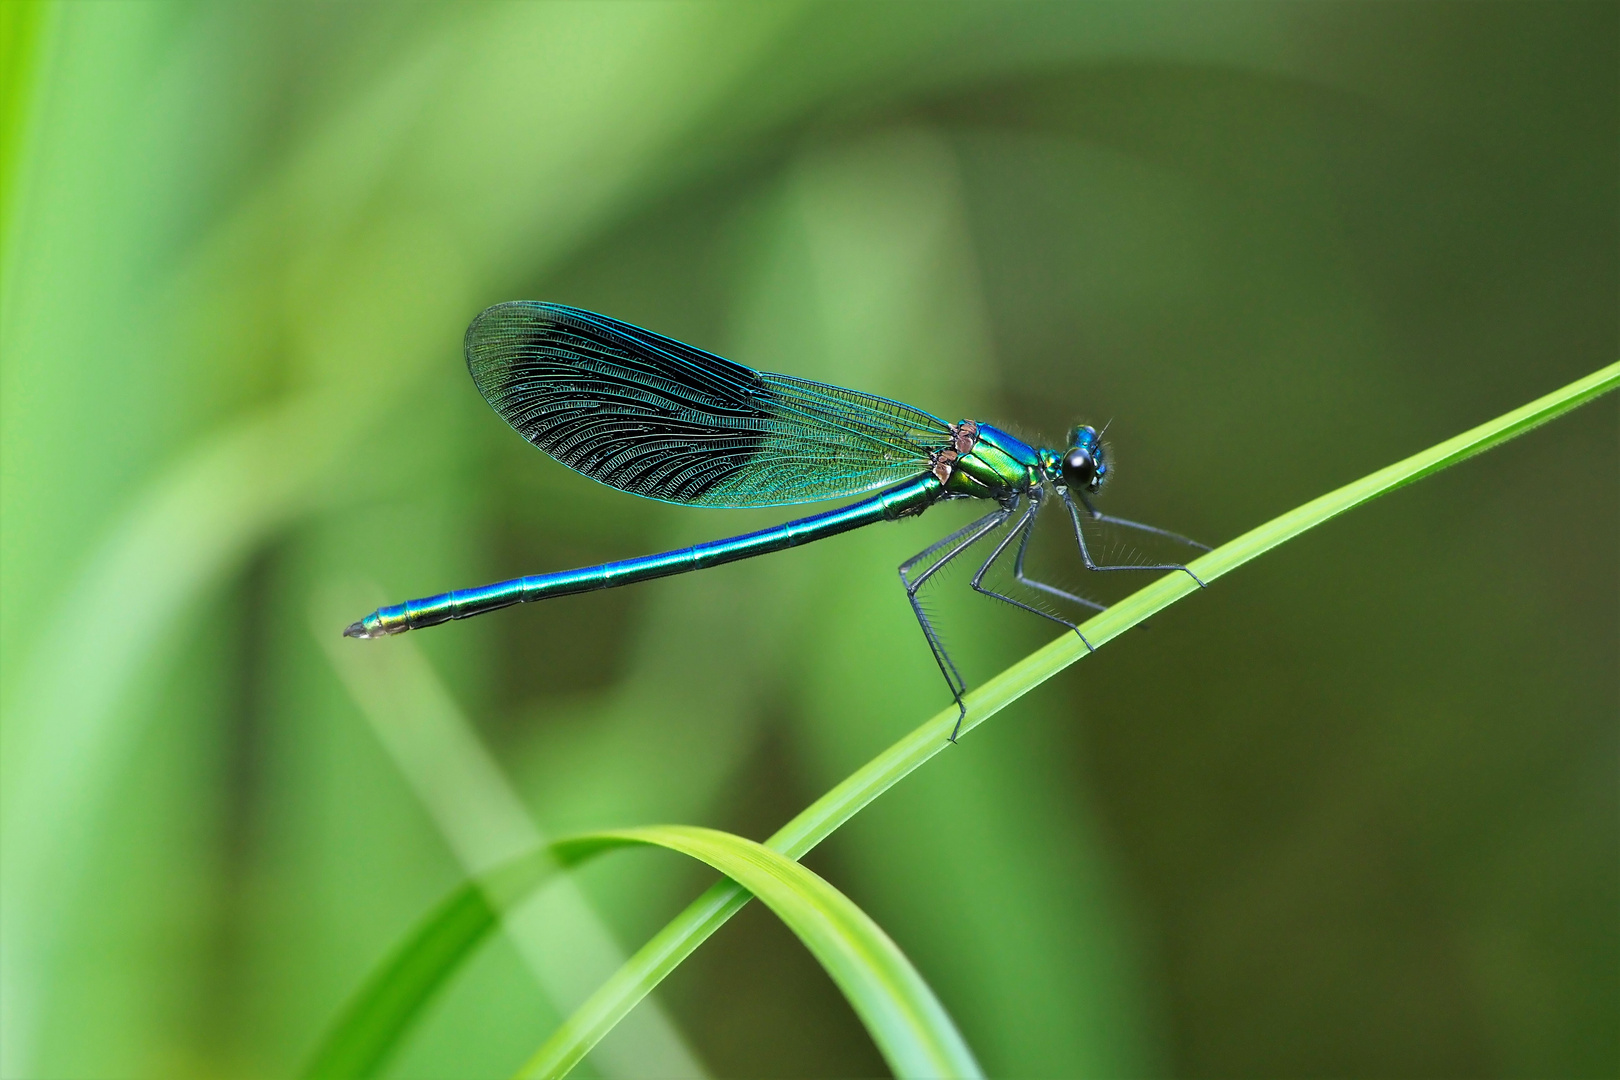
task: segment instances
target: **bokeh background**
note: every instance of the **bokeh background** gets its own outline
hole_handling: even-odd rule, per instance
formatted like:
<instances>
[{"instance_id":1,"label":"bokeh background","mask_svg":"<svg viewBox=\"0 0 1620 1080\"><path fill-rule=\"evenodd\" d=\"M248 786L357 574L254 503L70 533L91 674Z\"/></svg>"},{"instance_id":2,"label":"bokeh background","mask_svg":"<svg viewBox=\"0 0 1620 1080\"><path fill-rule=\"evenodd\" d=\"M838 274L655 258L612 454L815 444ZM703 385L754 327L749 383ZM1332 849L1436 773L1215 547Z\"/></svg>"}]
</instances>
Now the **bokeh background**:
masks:
<instances>
[{"instance_id":1,"label":"bokeh background","mask_svg":"<svg viewBox=\"0 0 1620 1080\"><path fill-rule=\"evenodd\" d=\"M523 443L481 401L462 367L462 330L487 303L541 297L602 310L760 367L852 385L1041 438L1107 419L1118 468L1105 507L1216 541L1593 370L1620 356L1620 8L1613 3L265 4L4 3L3 606L3 1074L8 1077L271 1077L292 1074L369 967L466 873L537 838L600 825L699 822L759 838L946 701L893 569L970 512L964 507L703 574L503 613L385 643L340 641L339 629L380 602L663 549L775 523L783 512L695 511L641 501L581 480ZM1075 666L886 795L808 859L898 939L995 1076L1614 1076L1620 1069L1620 518L1616 405L1610 399L1289 544ZM398 1077L506 1076L592 986L710 880L672 855L623 853L538 901L452 985L394 1065ZM884 1066L836 990L792 937L754 904L699 951L583 1068L601 1077L881 1075ZM933 599L974 682L1052 637L1051 625L972 597L959 573ZM1047 578L1090 587L1055 530L1034 554Z\"/></svg>"}]
</instances>

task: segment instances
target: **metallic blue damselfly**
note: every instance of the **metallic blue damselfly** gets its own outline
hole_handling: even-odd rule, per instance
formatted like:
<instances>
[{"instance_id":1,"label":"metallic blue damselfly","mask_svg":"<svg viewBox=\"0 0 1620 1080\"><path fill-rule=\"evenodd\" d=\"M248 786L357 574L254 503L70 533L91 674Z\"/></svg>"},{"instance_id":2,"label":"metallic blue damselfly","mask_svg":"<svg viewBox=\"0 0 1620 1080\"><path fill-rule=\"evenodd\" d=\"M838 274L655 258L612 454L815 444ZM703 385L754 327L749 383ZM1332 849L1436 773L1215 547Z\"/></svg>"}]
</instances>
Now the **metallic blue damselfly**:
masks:
<instances>
[{"instance_id":1,"label":"metallic blue damselfly","mask_svg":"<svg viewBox=\"0 0 1620 1080\"><path fill-rule=\"evenodd\" d=\"M1043 500L1054 496L1067 508L1083 564L1090 570L1190 570L1178 563L1105 565L1093 560L1082 521L1108 522L1207 550L1205 546L1165 530L1101 514L1091 501L1109 475L1105 448L1092 426L1076 427L1064 452L1032 447L993 425L969 419L953 424L903 403L819 382L757 371L632 325L579 309L543 302L508 302L484 310L465 333L465 355L472 378L488 403L523 437L577 473L641 497L694 506L755 507L799 504L876 492L848 506L760 531L659 554L450 592L380 609L344 629L348 637L377 638L529 602L688 572L808 543L870 524L912 516L943 500L975 498L994 502L996 508L906 561L898 568L908 599L960 712L954 740L965 714L965 683L919 599L919 591L937 572L977 543L1002 532L970 583L979 592L1079 631L1078 624L984 585L985 576L1014 543L1013 577L1025 587L1082 607L1101 611L1102 605L1028 577L1024 560Z\"/></svg>"}]
</instances>

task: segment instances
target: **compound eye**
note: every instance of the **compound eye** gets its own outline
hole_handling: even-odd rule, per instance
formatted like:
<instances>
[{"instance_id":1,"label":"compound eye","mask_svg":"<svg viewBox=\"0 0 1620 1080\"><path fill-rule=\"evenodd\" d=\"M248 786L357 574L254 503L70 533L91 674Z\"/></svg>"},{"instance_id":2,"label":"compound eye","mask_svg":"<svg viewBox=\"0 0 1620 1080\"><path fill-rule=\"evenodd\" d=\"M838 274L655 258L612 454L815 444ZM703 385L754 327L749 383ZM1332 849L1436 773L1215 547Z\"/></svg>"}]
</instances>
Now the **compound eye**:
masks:
<instances>
[{"instance_id":1,"label":"compound eye","mask_svg":"<svg viewBox=\"0 0 1620 1080\"><path fill-rule=\"evenodd\" d=\"M1077 448L1069 450L1062 463L1062 471L1066 482L1072 487L1084 489L1090 487L1096 475L1096 465L1090 453L1083 449Z\"/></svg>"}]
</instances>

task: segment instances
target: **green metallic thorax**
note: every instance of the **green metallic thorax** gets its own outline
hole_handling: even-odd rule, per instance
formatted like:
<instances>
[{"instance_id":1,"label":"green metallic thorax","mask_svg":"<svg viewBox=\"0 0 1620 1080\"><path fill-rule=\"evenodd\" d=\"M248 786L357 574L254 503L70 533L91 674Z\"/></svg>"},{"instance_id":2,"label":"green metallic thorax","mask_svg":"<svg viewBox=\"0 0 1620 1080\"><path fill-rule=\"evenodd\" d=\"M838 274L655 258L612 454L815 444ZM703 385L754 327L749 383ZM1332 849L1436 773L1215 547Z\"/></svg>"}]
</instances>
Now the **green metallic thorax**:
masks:
<instances>
[{"instance_id":1,"label":"green metallic thorax","mask_svg":"<svg viewBox=\"0 0 1620 1080\"><path fill-rule=\"evenodd\" d=\"M1038 481L1041 453L1014 437L988 424L978 423L977 437L969 451L956 457L946 488L947 493L985 498L1001 498L1013 491L1023 491Z\"/></svg>"}]
</instances>

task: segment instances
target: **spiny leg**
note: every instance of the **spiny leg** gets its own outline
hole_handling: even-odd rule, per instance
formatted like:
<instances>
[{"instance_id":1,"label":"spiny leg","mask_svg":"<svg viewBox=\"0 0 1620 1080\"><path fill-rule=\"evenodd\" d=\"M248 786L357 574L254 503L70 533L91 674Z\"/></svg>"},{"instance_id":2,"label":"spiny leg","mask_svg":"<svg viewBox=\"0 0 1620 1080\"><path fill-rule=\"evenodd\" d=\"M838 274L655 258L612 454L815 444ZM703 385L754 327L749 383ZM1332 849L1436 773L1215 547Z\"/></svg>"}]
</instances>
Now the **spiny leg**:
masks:
<instances>
[{"instance_id":1,"label":"spiny leg","mask_svg":"<svg viewBox=\"0 0 1620 1080\"><path fill-rule=\"evenodd\" d=\"M981 582L1015 537L1021 537L1020 552L1027 543L1034 526L1040 506L1038 497L1032 496L1030 507L1020 522L999 543L974 576L970 585L975 591L1061 624L1074 631L1089 651L1096 651L1076 623L986 587Z\"/></svg>"},{"instance_id":2,"label":"spiny leg","mask_svg":"<svg viewBox=\"0 0 1620 1080\"><path fill-rule=\"evenodd\" d=\"M1080 501L1092 520L1135 529L1164 537L1206 552L1213 550L1210 546L1165 529L1101 513L1093 506L1083 493L1077 493Z\"/></svg>"},{"instance_id":3,"label":"spiny leg","mask_svg":"<svg viewBox=\"0 0 1620 1080\"><path fill-rule=\"evenodd\" d=\"M901 565L899 572L910 602L937 664L946 680L959 710L958 727L965 714L965 682L944 647L918 596L919 590L935 573L1005 521L1014 511L1016 507L1004 507L990 513L933 544ZM941 556L913 580L910 572L919 563L947 546L951 549Z\"/></svg>"},{"instance_id":4,"label":"spiny leg","mask_svg":"<svg viewBox=\"0 0 1620 1080\"><path fill-rule=\"evenodd\" d=\"M1094 562L1089 552L1081 522L1079 509L1067 488L1059 488L1060 494L1070 512L1083 563L1089 571L1109 571L1132 570L1140 571L1177 570L1185 572L1202 587L1206 587L1205 583L1184 564L1150 564L1136 565L1130 564L1100 565ZM1103 518L1087 502L1086 509L1095 519ZM1148 526L1137 526L1150 531L1160 531ZM1164 534L1172 537L1177 534Z\"/></svg>"},{"instance_id":5,"label":"spiny leg","mask_svg":"<svg viewBox=\"0 0 1620 1080\"><path fill-rule=\"evenodd\" d=\"M915 615L924 633L934 659L948 685L959 711L959 717L950 739L953 743L967 712L963 698L966 691L965 682L951 660L918 597L918 591L935 573L970 547L1000 526L1016 511L1016 504L1000 508L942 539L901 564L899 573ZM922 571L914 580L910 572L920 562L946 547L950 549Z\"/></svg>"},{"instance_id":6,"label":"spiny leg","mask_svg":"<svg viewBox=\"0 0 1620 1080\"><path fill-rule=\"evenodd\" d=\"M983 528L988 522L1005 520L1013 511L1005 507L1000 507L937 541L902 563L899 569L903 581L909 581L909 575L913 567L942 549L955 544L964 537L972 533L978 532L982 535ZM932 568L925 573L932 574Z\"/></svg>"},{"instance_id":7,"label":"spiny leg","mask_svg":"<svg viewBox=\"0 0 1620 1080\"><path fill-rule=\"evenodd\" d=\"M1025 561L1029 544L1033 534L1033 522L1025 530L1019 545L1014 565L1014 575L1016 580L1024 585L1099 612L1106 610L1106 605L1068 592L1046 583L1028 577L1025 571Z\"/></svg>"}]
</instances>

